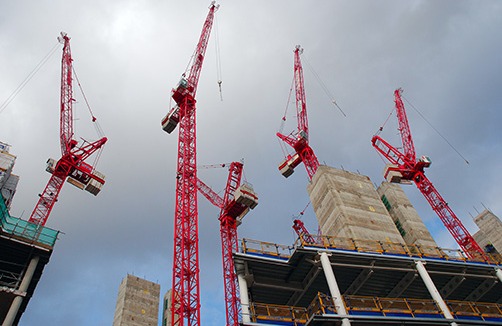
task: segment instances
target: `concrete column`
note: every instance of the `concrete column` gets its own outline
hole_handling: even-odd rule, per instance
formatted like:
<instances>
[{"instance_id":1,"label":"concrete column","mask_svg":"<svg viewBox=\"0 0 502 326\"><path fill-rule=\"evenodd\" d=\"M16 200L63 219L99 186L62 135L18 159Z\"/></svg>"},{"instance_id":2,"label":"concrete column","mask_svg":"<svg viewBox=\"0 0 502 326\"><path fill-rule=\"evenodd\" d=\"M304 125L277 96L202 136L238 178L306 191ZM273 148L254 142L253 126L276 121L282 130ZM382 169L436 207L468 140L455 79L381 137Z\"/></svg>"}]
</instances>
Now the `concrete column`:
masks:
<instances>
[{"instance_id":1,"label":"concrete column","mask_svg":"<svg viewBox=\"0 0 502 326\"><path fill-rule=\"evenodd\" d=\"M249 307L249 298L247 282L243 274L239 273L238 273L237 277L238 277L239 288L240 292L241 307L242 315L242 322L245 323L250 323L251 319Z\"/></svg>"},{"instance_id":2,"label":"concrete column","mask_svg":"<svg viewBox=\"0 0 502 326\"><path fill-rule=\"evenodd\" d=\"M26 293L31 282L34 273L39 261L39 256L34 256L31 260L26 270L18 290L18 292L22 293ZM14 298L14 299L4 320L2 326L11 326L14 322L20 307L23 300L23 296L19 295Z\"/></svg>"},{"instance_id":3,"label":"concrete column","mask_svg":"<svg viewBox=\"0 0 502 326\"><path fill-rule=\"evenodd\" d=\"M446 319L454 319L450 311L447 306L436 287L426 269L424 265L424 262L420 261L415 261L416 266L419 273L422 279L433 299L436 302L443 313ZM456 322L451 322L450 325L457 326Z\"/></svg>"},{"instance_id":4,"label":"concrete column","mask_svg":"<svg viewBox=\"0 0 502 326\"><path fill-rule=\"evenodd\" d=\"M501 283L502 281L502 270L499 268L495 268L495 271L497 276L500 281Z\"/></svg>"},{"instance_id":5,"label":"concrete column","mask_svg":"<svg viewBox=\"0 0 502 326\"><path fill-rule=\"evenodd\" d=\"M343 301L341 293L337 284L335 276L327 253L325 252L321 252L320 255L321 264L327 281L331 296L332 296L337 314L341 316L347 316L347 313L345 305ZM342 326L351 326L349 319L345 317L346 318L342 318Z\"/></svg>"}]
</instances>

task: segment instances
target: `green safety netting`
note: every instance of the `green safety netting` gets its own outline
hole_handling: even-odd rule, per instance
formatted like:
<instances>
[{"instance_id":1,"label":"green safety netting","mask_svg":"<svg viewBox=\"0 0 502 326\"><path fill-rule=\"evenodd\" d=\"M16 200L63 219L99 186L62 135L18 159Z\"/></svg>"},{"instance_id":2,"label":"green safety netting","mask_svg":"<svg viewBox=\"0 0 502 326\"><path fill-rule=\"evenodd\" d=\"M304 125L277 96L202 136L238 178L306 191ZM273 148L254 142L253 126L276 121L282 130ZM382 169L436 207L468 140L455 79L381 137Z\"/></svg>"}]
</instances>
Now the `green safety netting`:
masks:
<instances>
[{"instance_id":1,"label":"green safety netting","mask_svg":"<svg viewBox=\"0 0 502 326\"><path fill-rule=\"evenodd\" d=\"M0 194L0 223L1 231L6 233L24 238L30 241L41 243L53 247L56 241L59 231L54 230L46 227L36 225L25 220L11 216L10 215L4 201L3 197Z\"/></svg>"}]
</instances>

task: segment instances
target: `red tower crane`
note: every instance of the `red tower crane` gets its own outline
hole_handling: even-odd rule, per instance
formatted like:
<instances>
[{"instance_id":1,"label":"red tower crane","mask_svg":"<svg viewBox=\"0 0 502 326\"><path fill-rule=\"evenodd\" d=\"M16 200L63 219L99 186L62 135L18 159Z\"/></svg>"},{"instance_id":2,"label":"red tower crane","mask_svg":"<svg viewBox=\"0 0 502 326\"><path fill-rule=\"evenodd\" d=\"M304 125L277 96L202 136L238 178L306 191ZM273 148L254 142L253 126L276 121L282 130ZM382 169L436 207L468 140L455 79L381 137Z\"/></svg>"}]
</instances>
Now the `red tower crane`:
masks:
<instances>
[{"instance_id":1,"label":"red tower crane","mask_svg":"<svg viewBox=\"0 0 502 326\"><path fill-rule=\"evenodd\" d=\"M295 219L294 221L293 228L299 237L306 242L310 244L318 243L316 242L312 236L308 231L303 222L304 221L298 220L300 219Z\"/></svg>"},{"instance_id":2,"label":"red tower crane","mask_svg":"<svg viewBox=\"0 0 502 326\"><path fill-rule=\"evenodd\" d=\"M197 179L197 187L200 193L204 195L211 203L221 209L219 217L220 225L220 231L222 250L222 256L226 311L226 326L239 326L239 312L240 308L238 290L238 284L232 254L238 251L238 247L237 226L241 224L243 217L248 213L250 209L254 209L258 203L258 198L251 185L247 183L240 184L243 170L243 164L239 162L231 162L229 169L229 173L223 199L208 186L199 179Z\"/></svg>"},{"instance_id":3,"label":"red tower crane","mask_svg":"<svg viewBox=\"0 0 502 326\"><path fill-rule=\"evenodd\" d=\"M298 124L297 129L288 135L284 135L278 132L277 136L283 141L294 149L294 154L288 154L285 160L279 166L279 170L286 178L294 173L294 168L303 162L307 172L309 180L311 181L319 166L319 162L313 150L310 146L308 137L309 133L306 100L303 72L300 56L303 50L298 44L294 51L294 77L297 119ZM307 241L314 243L313 239L307 231L302 221L297 219L294 222L293 228L299 237L305 237L309 235L310 239L303 238Z\"/></svg>"},{"instance_id":4,"label":"red tower crane","mask_svg":"<svg viewBox=\"0 0 502 326\"><path fill-rule=\"evenodd\" d=\"M294 168L302 162L304 163L310 181L319 167L319 162L313 150L309 144L309 133L307 111L302 64L301 63L300 56L303 50L298 44L294 51L294 78L297 116L298 124L297 130L295 130L288 135L284 135L278 132L277 136L283 141L294 149L294 154L289 154L283 162L279 166L280 172L287 178L294 172Z\"/></svg>"},{"instance_id":5,"label":"red tower crane","mask_svg":"<svg viewBox=\"0 0 502 326\"><path fill-rule=\"evenodd\" d=\"M72 60L70 46L70 39L65 33L61 33L61 37L57 38L64 44L62 59L61 84L60 115L60 141L62 156L57 162L52 158L47 161L48 165L46 170L52 174L31 215L29 221L41 226L45 225L53 207L63 186L65 180L79 188L84 189L95 195L98 194L105 182L104 175L95 170L93 166L85 162L85 160L104 145L107 140L106 136L95 142L89 142L85 141L78 147L78 142L74 139L73 122L73 111L72 106L73 102L72 79Z\"/></svg>"},{"instance_id":6,"label":"red tower crane","mask_svg":"<svg viewBox=\"0 0 502 326\"><path fill-rule=\"evenodd\" d=\"M429 203L463 251L471 258L481 258L488 260L487 256L458 218L424 173L424 168L429 167L431 163L429 157L423 156L417 161L416 154L404 105L401 98L402 89L397 89L394 93L396 110L403 148L402 152L394 147L377 135L373 136L372 143L376 150L386 158L390 163L385 169L384 176L389 182L401 183L405 183L409 184L413 181Z\"/></svg>"},{"instance_id":7,"label":"red tower crane","mask_svg":"<svg viewBox=\"0 0 502 326\"><path fill-rule=\"evenodd\" d=\"M171 95L176 104L161 122L163 130L170 133L179 125L178 153L176 187L176 198L174 222L174 242L171 319L171 325L184 325L186 319L186 325L200 325L200 297L199 272L198 221L197 189L196 184L197 177L196 156L196 102L195 97L202 66L213 22L214 13L220 7L213 1L209 7L209 12L206 19L196 48L188 77L184 73L177 87L173 89Z\"/></svg>"}]
</instances>

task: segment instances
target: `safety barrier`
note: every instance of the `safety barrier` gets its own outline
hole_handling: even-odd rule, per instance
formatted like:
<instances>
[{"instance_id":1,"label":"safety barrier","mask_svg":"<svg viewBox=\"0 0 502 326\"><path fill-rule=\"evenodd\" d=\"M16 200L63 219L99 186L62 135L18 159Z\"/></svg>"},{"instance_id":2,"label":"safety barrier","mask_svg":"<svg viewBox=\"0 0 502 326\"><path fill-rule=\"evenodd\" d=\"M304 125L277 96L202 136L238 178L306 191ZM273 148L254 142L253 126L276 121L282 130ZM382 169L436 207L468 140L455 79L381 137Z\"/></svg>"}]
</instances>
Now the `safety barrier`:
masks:
<instances>
[{"instance_id":1,"label":"safety barrier","mask_svg":"<svg viewBox=\"0 0 502 326\"><path fill-rule=\"evenodd\" d=\"M320 247L325 248L346 250L362 252L385 254L404 255L412 257L435 258L447 260L476 262L480 262L498 265L502 264L502 260L500 255L495 255L485 254L489 257L489 261L485 261L481 255L470 259L463 251L456 249L449 249L436 247L416 245L409 245L401 243L388 242L372 240L345 238L323 235L311 235L309 236L300 236L295 243L295 247ZM316 241L313 243L306 240L312 238Z\"/></svg>"},{"instance_id":2,"label":"safety barrier","mask_svg":"<svg viewBox=\"0 0 502 326\"><path fill-rule=\"evenodd\" d=\"M348 314L352 316L359 316L390 317L413 318L444 319L445 317L435 302L431 299L389 298L348 295L344 295L343 298L346 308ZM252 317L254 322L272 321L288 325L302 325L311 317L315 315L323 315L336 314L336 312L332 298L324 293L319 292L314 298L311 303L307 308L255 303L251 304ZM502 305L497 303L469 302L450 300L446 302L455 319L464 320L468 319L475 320L502 322Z\"/></svg>"},{"instance_id":3,"label":"safety barrier","mask_svg":"<svg viewBox=\"0 0 502 326\"><path fill-rule=\"evenodd\" d=\"M52 248L56 242L59 232L55 230L34 224L16 217L12 217L9 213L2 196L0 194L0 225L1 231L10 235L20 237L31 242L34 242Z\"/></svg>"},{"instance_id":4,"label":"safety barrier","mask_svg":"<svg viewBox=\"0 0 502 326\"><path fill-rule=\"evenodd\" d=\"M255 253L259 254L263 256L269 256L275 258L279 258L288 259L292 254L295 248L291 246L287 246L273 243L249 239L241 239L241 252L246 253Z\"/></svg>"},{"instance_id":5,"label":"safety barrier","mask_svg":"<svg viewBox=\"0 0 502 326\"><path fill-rule=\"evenodd\" d=\"M495 265L502 265L502 260L500 255L494 255L486 254L491 260L487 262L482 257L472 258L468 258L461 250L415 245L408 245L401 243L335 237L322 235L308 235L311 237L305 236L300 236L296 241L294 246L289 246L249 239L242 239L241 246L241 252L246 253L256 253L269 256L288 259L296 247L315 247L327 249L335 249L368 253L399 255L411 257L415 257L468 262L480 262ZM304 240L310 238L314 239L314 243Z\"/></svg>"},{"instance_id":6,"label":"safety barrier","mask_svg":"<svg viewBox=\"0 0 502 326\"><path fill-rule=\"evenodd\" d=\"M457 319L471 319L475 320L496 321L502 321L502 305L497 303L475 302L466 302L460 301L448 300L446 302L449 308Z\"/></svg>"},{"instance_id":7,"label":"safety barrier","mask_svg":"<svg viewBox=\"0 0 502 326\"><path fill-rule=\"evenodd\" d=\"M302 307L297 307L277 305L257 303L252 303L250 306L251 310L251 314L253 322L261 322L274 321L275 324L293 325L295 326L304 325L308 319L307 309Z\"/></svg>"}]
</instances>

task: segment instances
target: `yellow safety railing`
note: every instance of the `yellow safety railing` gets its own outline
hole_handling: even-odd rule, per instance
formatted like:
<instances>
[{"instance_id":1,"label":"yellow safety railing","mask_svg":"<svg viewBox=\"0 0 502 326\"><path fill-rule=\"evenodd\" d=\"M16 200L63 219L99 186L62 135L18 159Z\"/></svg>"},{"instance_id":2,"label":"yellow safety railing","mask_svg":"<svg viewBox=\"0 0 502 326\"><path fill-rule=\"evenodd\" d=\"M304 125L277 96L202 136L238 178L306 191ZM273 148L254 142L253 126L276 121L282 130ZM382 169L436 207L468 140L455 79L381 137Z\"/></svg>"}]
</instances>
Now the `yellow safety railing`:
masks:
<instances>
[{"instance_id":1,"label":"yellow safety railing","mask_svg":"<svg viewBox=\"0 0 502 326\"><path fill-rule=\"evenodd\" d=\"M241 239L241 252L246 253L258 253L260 254L283 258L290 258L295 248L294 247L282 245L274 243L255 240L249 239Z\"/></svg>"},{"instance_id":2,"label":"yellow safety railing","mask_svg":"<svg viewBox=\"0 0 502 326\"><path fill-rule=\"evenodd\" d=\"M385 317L395 317L397 316L413 318L444 318L444 315L433 299L390 298L348 295L342 295L346 308L348 314L353 315L370 315ZM314 298L308 308L256 303L251 303L252 320L255 322L262 320L273 321L290 322L294 325L302 325L311 317L316 315L337 314L332 298L324 293L319 292ZM449 300L445 302L455 319L460 319L463 317L477 318L481 320L492 321L502 321L502 304L481 302L472 302Z\"/></svg>"},{"instance_id":3,"label":"yellow safety railing","mask_svg":"<svg viewBox=\"0 0 502 326\"><path fill-rule=\"evenodd\" d=\"M500 255L494 255L486 254L491 259L487 262L481 256L473 258L468 258L461 250L417 245L410 245L399 243L360 239L344 238L322 235L323 236L313 235L309 235L316 241L313 243L305 241L310 237L300 236L295 243L295 247L320 247L328 249L334 249L351 250L361 252L388 254L395 254L406 255L412 257L422 257L439 258L447 260L485 262L492 264L501 265L502 261Z\"/></svg>"},{"instance_id":4,"label":"yellow safety railing","mask_svg":"<svg viewBox=\"0 0 502 326\"><path fill-rule=\"evenodd\" d=\"M253 322L258 322L261 320L287 322L292 324L290 325L302 325L306 323L308 319L307 309L303 307L298 307L278 305L257 303L251 303L250 307L251 309L251 317Z\"/></svg>"},{"instance_id":5,"label":"yellow safety railing","mask_svg":"<svg viewBox=\"0 0 502 326\"><path fill-rule=\"evenodd\" d=\"M431 317L435 316L439 316L444 317L443 314L433 299L416 299L394 298L375 298L375 301L382 310L382 311L385 316L395 314L408 314L413 317L420 317L424 315L427 315Z\"/></svg>"},{"instance_id":6,"label":"yellow safety railing","mask_svg":"<svg viewBox=\"0 0 502 326\"><path fill-rule=\"evenodd\" d=\"M321 292L318 292L318 293L314 298L311 303L307 308L307 311L309 316L326 314L331 314L336 313L334 303L331 297Z\"/></svg>"},{"instance_id":7,"label":"yellow safety railing","mask_svg":"<svg viewBox=\"0 0 502 326\"><path fill-rule=\"evenodd\" d=\"M502 305L497 303L477 302L466 302L462 301L448 300L446 302L449 308L456 317L467 316L475 316L480 318L484 320L492 318L496 318L502 320Z\"/></svg>"},{"instance_id":8,"label":"yellow safety railing","mask_svg":"<svg viewBox=\"0 0 502 326\"><path fill-rule=\"evenodd\" d=\"M314 243L308 242L304 239L309 237L300 236L296 241L294 246L290 246L250 239L242 239L241 244L241 252L246 253L256 253L283 258L289 258L296 247L315 247L329 249L335 249L346 250L369 253L406 255L410 257L431 258L438 258L446 260L474 262L484 262L496 265L502 265L502 259L500 255L494 255L486 254L491 259L487 262L480 256L476 258L468 258L461 250L417 245L408 245L401 243L387 242L371 240L366 240L328 236L309 235L314 239Z\"/></svg>"}]
</instances>

